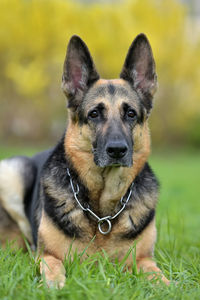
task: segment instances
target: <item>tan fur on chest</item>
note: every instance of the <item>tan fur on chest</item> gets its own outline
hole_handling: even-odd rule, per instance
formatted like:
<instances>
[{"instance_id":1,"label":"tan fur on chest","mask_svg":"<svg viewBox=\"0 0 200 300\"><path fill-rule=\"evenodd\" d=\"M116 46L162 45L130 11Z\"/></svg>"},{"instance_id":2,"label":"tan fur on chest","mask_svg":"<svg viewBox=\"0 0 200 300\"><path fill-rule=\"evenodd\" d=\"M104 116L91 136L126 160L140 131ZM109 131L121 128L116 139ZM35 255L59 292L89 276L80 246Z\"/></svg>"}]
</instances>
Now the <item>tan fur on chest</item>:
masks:
<instances>
[{"instance_id":1,"label":"tan fur on chest","mask_svg":"<svg viewBox=\"0 0 200 300\"><path fill-rule=\"evenodd\" d=\"M87 249L83 257L104 250L112 259L117 257L120 261L128 251L130 247L134 245L135 241L121 238L121 235L131 227L130 221L128 221L129 212L127 211L119 220L115 225L109 235L105 236L96 231L95 236L93 230L88 221L83 215L81 211L76 210L71 220L76 224L80 224L83 231L85 233L83 237L79 239L73 239L68 237L60 230L56 226L48 216L43 212L39 229L38 246L38 252L43 251L63 261L68 255L70 249L72 257L75 252L80 253ZM136 248L136 260L142 257L151 256L153 252L153 247L156 237L155 222L153 220L137 239ZM132 264L132 258L130 258L130 262L128 264Z\"/></svg>"}]
</instances>

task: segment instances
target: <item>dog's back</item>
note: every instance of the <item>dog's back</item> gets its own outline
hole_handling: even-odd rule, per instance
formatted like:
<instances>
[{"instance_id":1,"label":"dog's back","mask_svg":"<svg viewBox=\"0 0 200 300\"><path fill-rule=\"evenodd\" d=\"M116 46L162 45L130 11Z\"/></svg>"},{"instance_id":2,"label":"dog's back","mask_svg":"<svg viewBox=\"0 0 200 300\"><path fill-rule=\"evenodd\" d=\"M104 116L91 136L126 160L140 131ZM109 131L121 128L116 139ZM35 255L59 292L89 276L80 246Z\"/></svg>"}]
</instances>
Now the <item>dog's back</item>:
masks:
<instances>
[{"instance_id":1,"label":"dog's back","mask_svg":"<svg viewBox=\"0 0 200 300\"><path fill-rule=\"evenodd\" d=\"M6 240L18 239L20 247L23 243L21 237L20 238L21 233L32 243L34 239L36 245L36 233L34 229L36 228L36 221L35 212L38 205L38 199L40 175L44 164L53 151L51 150L47 150L37 154L31 158L23 156L18 156L0 161L0 234L0 242L4 245Z\"/></svg>"}]
</instances>

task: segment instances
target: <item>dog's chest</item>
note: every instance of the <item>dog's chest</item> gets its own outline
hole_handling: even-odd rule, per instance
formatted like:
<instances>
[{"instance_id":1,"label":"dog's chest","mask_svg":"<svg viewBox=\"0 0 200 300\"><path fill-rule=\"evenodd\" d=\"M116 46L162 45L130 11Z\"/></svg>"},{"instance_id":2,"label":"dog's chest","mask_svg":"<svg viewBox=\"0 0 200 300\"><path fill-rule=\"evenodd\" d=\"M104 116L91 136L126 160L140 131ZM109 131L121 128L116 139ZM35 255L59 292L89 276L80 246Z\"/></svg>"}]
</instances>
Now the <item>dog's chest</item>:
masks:
<instances>
[{"instance_id":1,"label":"dog's chest","mask_svg":"<svg viewBox=\"0 0 200 300\"><path fill-rule=\"evenodd\" d=\"M74 253L81 253L81 259L87 258L88 256L98 252L103 254L103 250L113 261L117 258L120 262L128 252L130 248L135 246L134 239L123 239L123 233L125 230L130 229L130 225L128 221L128 213L125 213L123 217L120 218L119 222L114 225L111 232L105 236L96 230L96 235L94 235L92 229L86 225L85 229L89 230L80 238L73 239L66 235L52 223L51 219L43 212L39 230L38 251L44 251L52 254L59 259L63 260L70 255L73 257ZM145 255L151 255L156 236L155 225L153 220L141 234L139 239L137 240L136 249L136 259ZM133 264L132 255L128 256L126 263L129 268ZM85 226L86 224L84 218L79 226ZM79 221L81 221L80 217Z\"/></svg>"},{"instance_id":2,"label":"dog's chest","mask_svg":"<svg viewBox=\"0 0 200 300\"><path fill-rule=\"evenodd\" d=\"M131 225L128 219L128 214L126 213L122 216L112 225L111 232L107 235L103 235L98 231L98 227L96 222L91 222L80 210L76 210L71 216L71 222L76 226L80 228L80 236L77 238L70 237L65 234L57 225L52 222L51 218L43 211L41 222L39 228L39 248L44 247L48 252L55 253L55 255L61 259L63 259L68 253L70 248L72 252L78 251L78 254L82 252L86 249L88 254L92 254L102 250L103 248L109 255L113 255L114 253L118 253L118 255L122 255L122 253L126 252L133 242L132 240L123 240L123 233L130 229Z\"/></svg>"}]
</instances>

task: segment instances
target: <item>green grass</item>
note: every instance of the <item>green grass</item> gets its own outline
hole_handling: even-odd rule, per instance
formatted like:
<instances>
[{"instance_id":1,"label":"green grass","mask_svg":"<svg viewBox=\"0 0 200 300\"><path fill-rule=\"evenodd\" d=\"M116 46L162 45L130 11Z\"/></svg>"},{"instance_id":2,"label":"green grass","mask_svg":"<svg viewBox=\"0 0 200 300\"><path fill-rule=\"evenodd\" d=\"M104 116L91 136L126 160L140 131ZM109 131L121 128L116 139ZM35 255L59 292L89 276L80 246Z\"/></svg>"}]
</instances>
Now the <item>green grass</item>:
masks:
<instances>
[{"instance_id":1,"label":"green grass","mask_svg":"<svg viewBox=\"0 0 200 300\"><path fill-rule=\"evenodd\" d=\"M200 203L199 199L200 183L199 177L200 167L200 155L197 153L179 153L178 151L175 153L158 155L154 155L150 160L153 168L160 180L161 184L161 193L157 211L157 218L158 238L155 250L155 255L159 266L163 271L166 276L174 282L169 287L162 284L157 284L147 281L145 275L140 273L136 274L134 270L132 274L123 271L124 265L117 262L113 265L107 257L106 254L102 257L97 253L80 264L80 256L75 255L74 261L66 261L67 280L66 285L62 290L48 289L40 284L39 269L31 254L20 251L13 252L9 246L0 252L0 299L74 299L147 299L200 299ZM19 154L22 153L21 149L0 148L0 158L6 157L15 153ZM27 148L22 152L31 155L36 150Z\"/></svg>"}]
</instances>

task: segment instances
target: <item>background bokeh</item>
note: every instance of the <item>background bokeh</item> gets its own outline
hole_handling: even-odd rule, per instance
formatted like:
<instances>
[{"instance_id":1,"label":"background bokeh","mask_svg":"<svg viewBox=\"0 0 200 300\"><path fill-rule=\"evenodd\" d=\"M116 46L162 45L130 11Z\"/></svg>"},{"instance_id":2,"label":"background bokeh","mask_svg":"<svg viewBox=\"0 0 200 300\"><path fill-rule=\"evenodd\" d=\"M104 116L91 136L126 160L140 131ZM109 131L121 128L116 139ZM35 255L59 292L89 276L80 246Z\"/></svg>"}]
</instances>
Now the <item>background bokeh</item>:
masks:
<instances>
[{"instance_id":1,"label":"background bokeh","mask_svg":"<svg viewBox=\"0 0 200 300\"><path fill-rule=\"evenodd\" d=\"M156 62L159 84L159 89L156 95L154 110L151 117L151 124L153 143L158 146L191 146L196 148L200 146L200 33L199 26L186 3L173 0L145 0L90 2L63 0L0 0L0 144L22 143L41 144L49 144L59 139L65 127L67 114L66 109L66 101L60 88L63 62L69 37L74 34L79 34L88 45L101 76L105 78L114 78L118 77L129 46L138 33L143 32L147 35L152 46Z\"/></svg>"},{"instance_id":2,"label":"background bokeh","mask_svg":"<svg viewBox=\"0 0 200 300\"><path fill-rule=\"evenodd\" d=\"M98 253L97 262L93 256L80 265L81 256L76 255L74 260L66 259L67 285L61 290L51 289L51 292L42 286L38 273L39 265L35 265L35 260L31 251L14 253L8 248L0 251L0 298L9 300L44 299L113 299L118 300L137 299L170 299L200 299L200 203L199 199L200 141L200 0L61 0L0 0L0 160L13 155L33 155L38 151L55 144L62 134L65 127L67 115L66 100L60 88L61 84L62 69L68 41L73 34L79 34L88 45L101 76L105 78L115 78L119 76L128 48L135 36L141 32L146 33L152 46L157 66L159 88L155 98L155 105L150 119L153 142L153 152L150 158L150 162L161 183L161 187L156 219L158 236L155 251L156 261L167 278L173 281L169 288L147 282L140 272L135 276L134 266L131 276L126 272L122 272L126 258L121 265L108 263L107 256L100 258Z\"/></svg>"}]
</instances>

